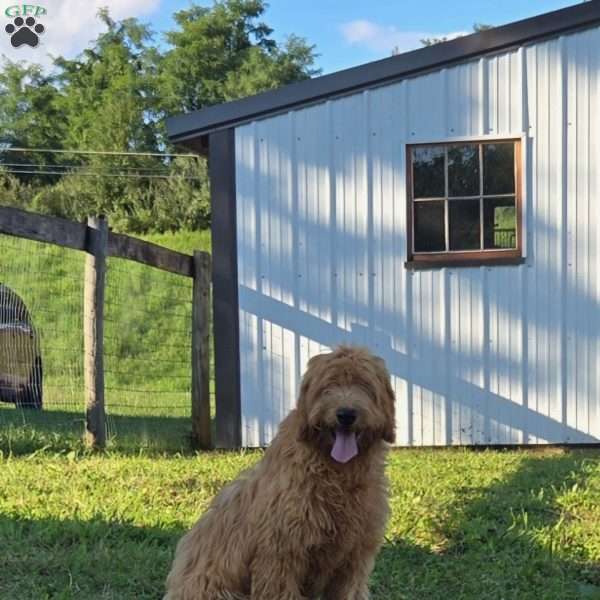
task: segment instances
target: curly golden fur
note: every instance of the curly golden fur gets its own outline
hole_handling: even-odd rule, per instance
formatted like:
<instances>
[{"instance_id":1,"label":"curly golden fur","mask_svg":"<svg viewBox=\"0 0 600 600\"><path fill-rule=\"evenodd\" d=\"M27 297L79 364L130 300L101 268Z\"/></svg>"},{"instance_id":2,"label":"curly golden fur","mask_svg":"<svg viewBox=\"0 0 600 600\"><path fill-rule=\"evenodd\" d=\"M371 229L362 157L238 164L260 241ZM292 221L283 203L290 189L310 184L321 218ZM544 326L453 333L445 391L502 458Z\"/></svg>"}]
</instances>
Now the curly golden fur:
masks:
<instances>
[{"instance_id":1,"label":"curly golden fur","mask_svg":"<svg viewBox=\"0 0 600 600\"><path fill-rule=\"evenodd\" d=\"M388 445L394 438L394 396L385 362L361 348L345 346L310 359L302 384L297 406L280 425L279 432L259 463L221 491L192 530L181 539L167 583L166 600L367 600L368 581L383 535L388 514L387 487L384 466Z\"/></svg>"}]
</instances>

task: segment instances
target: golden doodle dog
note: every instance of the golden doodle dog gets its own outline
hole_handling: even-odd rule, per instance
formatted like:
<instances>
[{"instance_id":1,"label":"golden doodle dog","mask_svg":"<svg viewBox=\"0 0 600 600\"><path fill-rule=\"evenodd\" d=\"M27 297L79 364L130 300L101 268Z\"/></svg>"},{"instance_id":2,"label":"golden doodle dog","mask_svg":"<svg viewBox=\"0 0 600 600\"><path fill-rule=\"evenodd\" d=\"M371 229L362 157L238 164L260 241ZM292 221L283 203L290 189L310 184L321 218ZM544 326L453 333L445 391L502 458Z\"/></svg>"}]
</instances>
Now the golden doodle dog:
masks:
<instances>
[{"instance_id":1,"label":"golden doodle dog","mask_svg":"<svg viewBox=\"0 0 600 600\"><path fill-rule=\"evenodd\" d=\"M393 442L395 429L394 395L384 361L361 348L343 346L330 353L312 357L303 378L297 406L281 424L277 435L259 463L221 491L192 530L181 539L167 583L166 600L367 600L369 576L382 540L388 515L387 484L384 467L388 444Z\"/></svg>"}]
</instances>

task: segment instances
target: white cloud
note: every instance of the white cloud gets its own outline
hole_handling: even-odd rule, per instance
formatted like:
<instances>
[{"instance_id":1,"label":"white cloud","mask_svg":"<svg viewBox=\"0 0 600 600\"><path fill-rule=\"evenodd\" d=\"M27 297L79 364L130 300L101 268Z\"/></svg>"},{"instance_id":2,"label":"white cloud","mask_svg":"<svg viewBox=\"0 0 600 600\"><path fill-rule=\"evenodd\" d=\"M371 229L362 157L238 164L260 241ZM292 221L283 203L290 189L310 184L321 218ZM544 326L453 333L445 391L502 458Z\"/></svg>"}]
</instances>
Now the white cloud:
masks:
<instances>
[{"instance_id":1,"label":"white cloud","mask_svg":"<svg viewBox=\"0 0 600 600\"><path fill-rule=\"evenodd\" d=\"M45 31L40 37L40 44L35 49L25 45L15 48L10 44L10 36L5 33L5 27L12 20L4 14L5 6L0 7L0 54L13 61L26 61L40 63L47 67L51 65L50 55L72 57L82 51L90 41L96 37L105 27L97 18L98 9L107 6L112 17L118 19L129 17L142 17L151 13L159 7L161 0L55 0L51 2L40 0L39 5L47 9L47 14L39 17L39 22L44 25ZM7 5L23 3L15 1L3 3Z\"/></svg>"},{"instance_id":2,"label":"white cloud","mask_svg":"<svg viewBox=\"0 0 600 600\"><path fill-rule=\"evenodd\" d=\"M403 31L394 26L385 26L366 20L356 20L341 24L340 28L346 42L352 45L363 46L374 52L382 52L390 54L392 50L397 47L399 51L403 52L421 47L421 39L435 37L445 37L452 39L469 33L464 31L456 32L444 32L440 33L424 32Z\"/></svg>"}]
</instances>

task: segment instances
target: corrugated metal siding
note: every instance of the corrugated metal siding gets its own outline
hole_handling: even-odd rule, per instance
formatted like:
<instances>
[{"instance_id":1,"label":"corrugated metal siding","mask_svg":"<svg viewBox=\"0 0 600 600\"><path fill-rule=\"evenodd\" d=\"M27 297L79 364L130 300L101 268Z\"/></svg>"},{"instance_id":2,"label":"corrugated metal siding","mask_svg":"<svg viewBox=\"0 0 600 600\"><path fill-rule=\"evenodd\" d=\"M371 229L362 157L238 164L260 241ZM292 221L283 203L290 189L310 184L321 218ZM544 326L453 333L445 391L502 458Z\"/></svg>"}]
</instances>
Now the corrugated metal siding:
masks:
<instances>
[{"instance_id":1,"label":"corrugated metal siding","mask_svg":"<svg viewBox=\"0 0 600 600\"><path fill-rule=\"evenodd\" d=\"M270 443L278 424L294 404L301 375L309 357L344 341L366 344L387 360L397 395L398 445L496 444L600 441L599 357L599 237L600 30L593 29L526 47L242 126L236 130L243 440L248 447ZM524 153L526 264L521 267L486 267L409 272L404 268L406 241L405 144L421 141L438 141L465 136L517 136L526 135Z\"/></svg>"}]
</instances>

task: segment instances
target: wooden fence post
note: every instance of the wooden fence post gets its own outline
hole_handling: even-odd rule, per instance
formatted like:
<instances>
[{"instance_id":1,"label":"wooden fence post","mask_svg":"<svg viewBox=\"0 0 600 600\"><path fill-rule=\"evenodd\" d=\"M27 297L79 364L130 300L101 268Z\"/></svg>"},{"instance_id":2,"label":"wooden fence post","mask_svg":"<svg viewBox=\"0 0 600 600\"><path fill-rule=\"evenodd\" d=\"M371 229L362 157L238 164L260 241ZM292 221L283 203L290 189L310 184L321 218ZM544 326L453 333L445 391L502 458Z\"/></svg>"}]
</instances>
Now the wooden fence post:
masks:
<instances>
[{"instance_id":1,"label":"wooden fence post","mask_svg":"<svg viewBox=\"0 0 600 600\"><path fill-rule=\"evenodd\" d=\"M192 442L195 447L202 449L210 449L212 445L210 407L209 373L210 359L209 333L210 323L210 295L211 265L210 256L205 252L194 251L194 258L193 303L192 310Z\"/></svg>"},{"instance_id":2,"label":"wooden fence post","mask_svg":"<svg viewBox=\"0 0 600 600\"><path fill-rule=\"evenodd\" d=\"M106 422L104 398L104 371L103 348L104 326L104 302L106 263L108 236L108 223L103 217L88 217L88 226L87 255L85 266L84 301L84 369L86 416L86 444L94 448L103 449L106 443Z\"/></svg>"}]
</instances>

